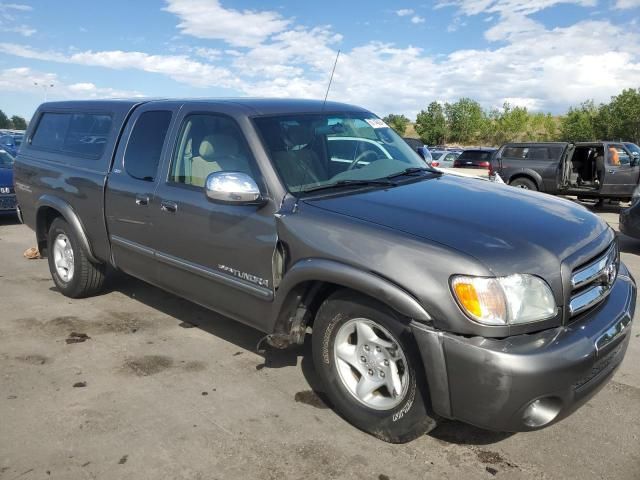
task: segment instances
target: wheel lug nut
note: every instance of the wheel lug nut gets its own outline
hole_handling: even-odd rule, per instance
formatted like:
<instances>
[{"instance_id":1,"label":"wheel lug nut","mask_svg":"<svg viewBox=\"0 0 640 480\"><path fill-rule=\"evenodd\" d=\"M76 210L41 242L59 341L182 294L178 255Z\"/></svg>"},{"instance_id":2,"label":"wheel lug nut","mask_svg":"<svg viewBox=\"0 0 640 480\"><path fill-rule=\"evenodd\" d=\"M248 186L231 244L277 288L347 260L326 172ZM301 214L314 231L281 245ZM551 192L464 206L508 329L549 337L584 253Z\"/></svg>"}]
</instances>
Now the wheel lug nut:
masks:
<instances>
[{"instance_id":1,"label":"wheel lug nut","mask_svg":"<svg viewBox=\"0 0 640 480\"><path fill-rule=\"evenodd\" d=\"M389 366L389 360L385 359L383 363L384 365L385 366Z\"/></svg>"},{"instance_id":2,"label":"wheel lug nut","mask_svg":"<svg viewBox=\"0 0 640 480\"><path fill-rule=\"evenodd\" d=\"M383 371L379 371L379 375L382 379L383 378L385 377L385 373Z\"/></svg>"},{"instance_id":3,"label":"wheel lug nut","mask_svg":"<svg viewBox=\"0 0 640 480\"><path fill-rule=\"evenodd\" d=\"M373 375L374 373L372 369L369 369L368 372L369 375Z\"/></svg>"},{"instance_id":4,"label":"wheel lug nut","mask_svg":"<svg viewBox=\"0 0 640 480\"><path fill-rule=\"evenodd\" d=\"M370 349L369 345L367 344L364 345L364 350L367 351L371 350Z\"/></svg>"},{"instance_id":5,"label":"wheel lug nut","mask_svg":"<svg viewBox=\"0 0 640 480\"><path fill-rule=\"evenodd\" d=\"M377 347L375 348L377 353L381 352L381 348L379 346L375 346Z\"/></svg>"},{"instance_id":6,"label":"wheel lug nut","mask_svg":"<svg viewBox=\"0 0 640 480\"><path fill-rule=\"evenodd\" d=\"M363 363L366 363L366 358L365 356L361 356L361 358L360 358Z\"/></svg>"}]
</instances>

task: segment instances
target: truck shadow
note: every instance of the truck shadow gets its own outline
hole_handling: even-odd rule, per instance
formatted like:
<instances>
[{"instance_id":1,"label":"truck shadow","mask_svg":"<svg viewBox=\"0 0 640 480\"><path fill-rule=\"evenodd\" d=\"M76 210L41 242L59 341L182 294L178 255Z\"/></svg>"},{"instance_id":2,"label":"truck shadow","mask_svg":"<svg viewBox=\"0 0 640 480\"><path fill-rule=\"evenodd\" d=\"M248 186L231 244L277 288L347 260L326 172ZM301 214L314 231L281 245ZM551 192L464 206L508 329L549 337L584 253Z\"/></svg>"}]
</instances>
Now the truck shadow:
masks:
<instances>
[{"instance_id":1,"label":"truck shadow","mask_svg":"<svg viewBox=\"0 0 640 480\"><path fill-rule=\"evenodd\" d=\"M19 225L20 223L16 215L0 215L0 227L5 226Z\"/></svg>"},{"instance_id":2,"label":"truck shadow","mask_svg":"<svg viewBox=\"0 0 640 480\"><path fill-rule=\"evenodd\" d=\"M284 350L280 350L269 347L262 342L258 351L259 344L264 337L264 333L216 313L129 276L116 272L109 283L109 291L118 291L154 309L174 318L179 326L186 328L194 327L227 341L242 349L258 353L264 359L255 366L256 370L267 368L278 368L295 367L299 364L303 375L311 390L307 392L298 392L292 400L310 404L317 408L332 408L332 405L322 390L320 382L314 367L311 352L310 334L306 339L305 344ZM487 431L457 421L445 421L428 435L441 442L469 445L487 445L501 441L513 434ZM314 397L310 400L306 400L310 396Z\"/></svg>"}]
</instances>

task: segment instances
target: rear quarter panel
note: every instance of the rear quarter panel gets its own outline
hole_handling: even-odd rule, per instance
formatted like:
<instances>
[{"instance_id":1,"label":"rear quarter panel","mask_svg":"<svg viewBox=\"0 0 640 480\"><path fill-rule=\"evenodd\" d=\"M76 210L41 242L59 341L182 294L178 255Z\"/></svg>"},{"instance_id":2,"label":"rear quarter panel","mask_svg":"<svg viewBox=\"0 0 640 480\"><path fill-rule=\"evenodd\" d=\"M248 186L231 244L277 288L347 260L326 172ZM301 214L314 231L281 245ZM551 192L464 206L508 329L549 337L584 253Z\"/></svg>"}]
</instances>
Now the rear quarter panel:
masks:
<instances>
[{"instance_id":1,"label":"rear quarter panel","mask_svg":"<svg viewBox=\"0 0 640 480\"><path fill-rule=\"evenodd\" d=\"M114 150L118 143L123 126L136 103L123 101L110 102L65 102L42 105L33 116L14 166L15 186L18 203L22 211L24 223L36 230L36 216L44 195L50 195L69 204L81 222L90 244L94 255L98 260L109 261L110 251L104 215L104 188L106 176L111 166ZM112 124L102 155L98 158L85 158L37 148L31 145L31 138L44 112L63 113L105 113L111 116Z\"/></svg>"}]
</instances>

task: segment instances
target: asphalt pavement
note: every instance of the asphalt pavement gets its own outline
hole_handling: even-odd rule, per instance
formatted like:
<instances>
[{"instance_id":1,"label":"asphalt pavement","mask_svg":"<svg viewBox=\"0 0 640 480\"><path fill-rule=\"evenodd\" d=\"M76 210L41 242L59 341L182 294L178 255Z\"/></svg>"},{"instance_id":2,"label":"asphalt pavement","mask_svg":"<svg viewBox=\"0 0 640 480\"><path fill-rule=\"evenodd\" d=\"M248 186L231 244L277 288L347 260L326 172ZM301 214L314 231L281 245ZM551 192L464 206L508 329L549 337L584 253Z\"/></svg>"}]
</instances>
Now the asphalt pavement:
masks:
<instances>
[{"instance_id":1,"label":"asphalt pavement","mask_svg":"<svg viewBox=\"0 0 640 480\"><path fill-rule=\"evenodd\" d=\"M0 480L61 479L331 479L335 478L389 480L426 478L593 479L640 479L640 323L635 319L628 355L611 382L578 412L558 424L540 431L513 435L485 431L457 422L445 422L427 436L405 445L388 445L352 427L324 403L306 347L290 351L270 351L261 356L254 350L262 334L132 278L118 275L103 295L75 301L58 294L50 278L46 260L26 260L21 254L35 243L31 230L9 219L0 219ZM622 258L636 278L640 278L640 241L621 236ZM616 229L618 206L606 206L598 213Z\"/></svg>"}]
</instances>

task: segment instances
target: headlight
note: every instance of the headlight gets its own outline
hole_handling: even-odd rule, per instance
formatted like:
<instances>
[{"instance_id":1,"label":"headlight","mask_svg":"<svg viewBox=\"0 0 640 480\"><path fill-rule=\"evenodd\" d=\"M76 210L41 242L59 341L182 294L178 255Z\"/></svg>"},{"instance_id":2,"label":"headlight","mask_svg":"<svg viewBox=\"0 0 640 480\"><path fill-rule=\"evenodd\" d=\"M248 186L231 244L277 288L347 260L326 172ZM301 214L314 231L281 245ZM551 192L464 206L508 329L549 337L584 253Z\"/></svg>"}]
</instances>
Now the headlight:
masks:
<instances>
[{"instance_id":1,"label":"headlight","mask_svg":"<svg viewBox=\"0 0 640 480\"><path fill-rule=\"evenodd\" d=\"M455 297L465 313L473 319L481 323L489 325L501 325L520 324L546 320L556 315L557 309L551 290L547 283L539 277L526 274L517 274L504 277L493 278L462 276L456 276L452 278L451 285Z\"/></svg>"}]
</instances>

